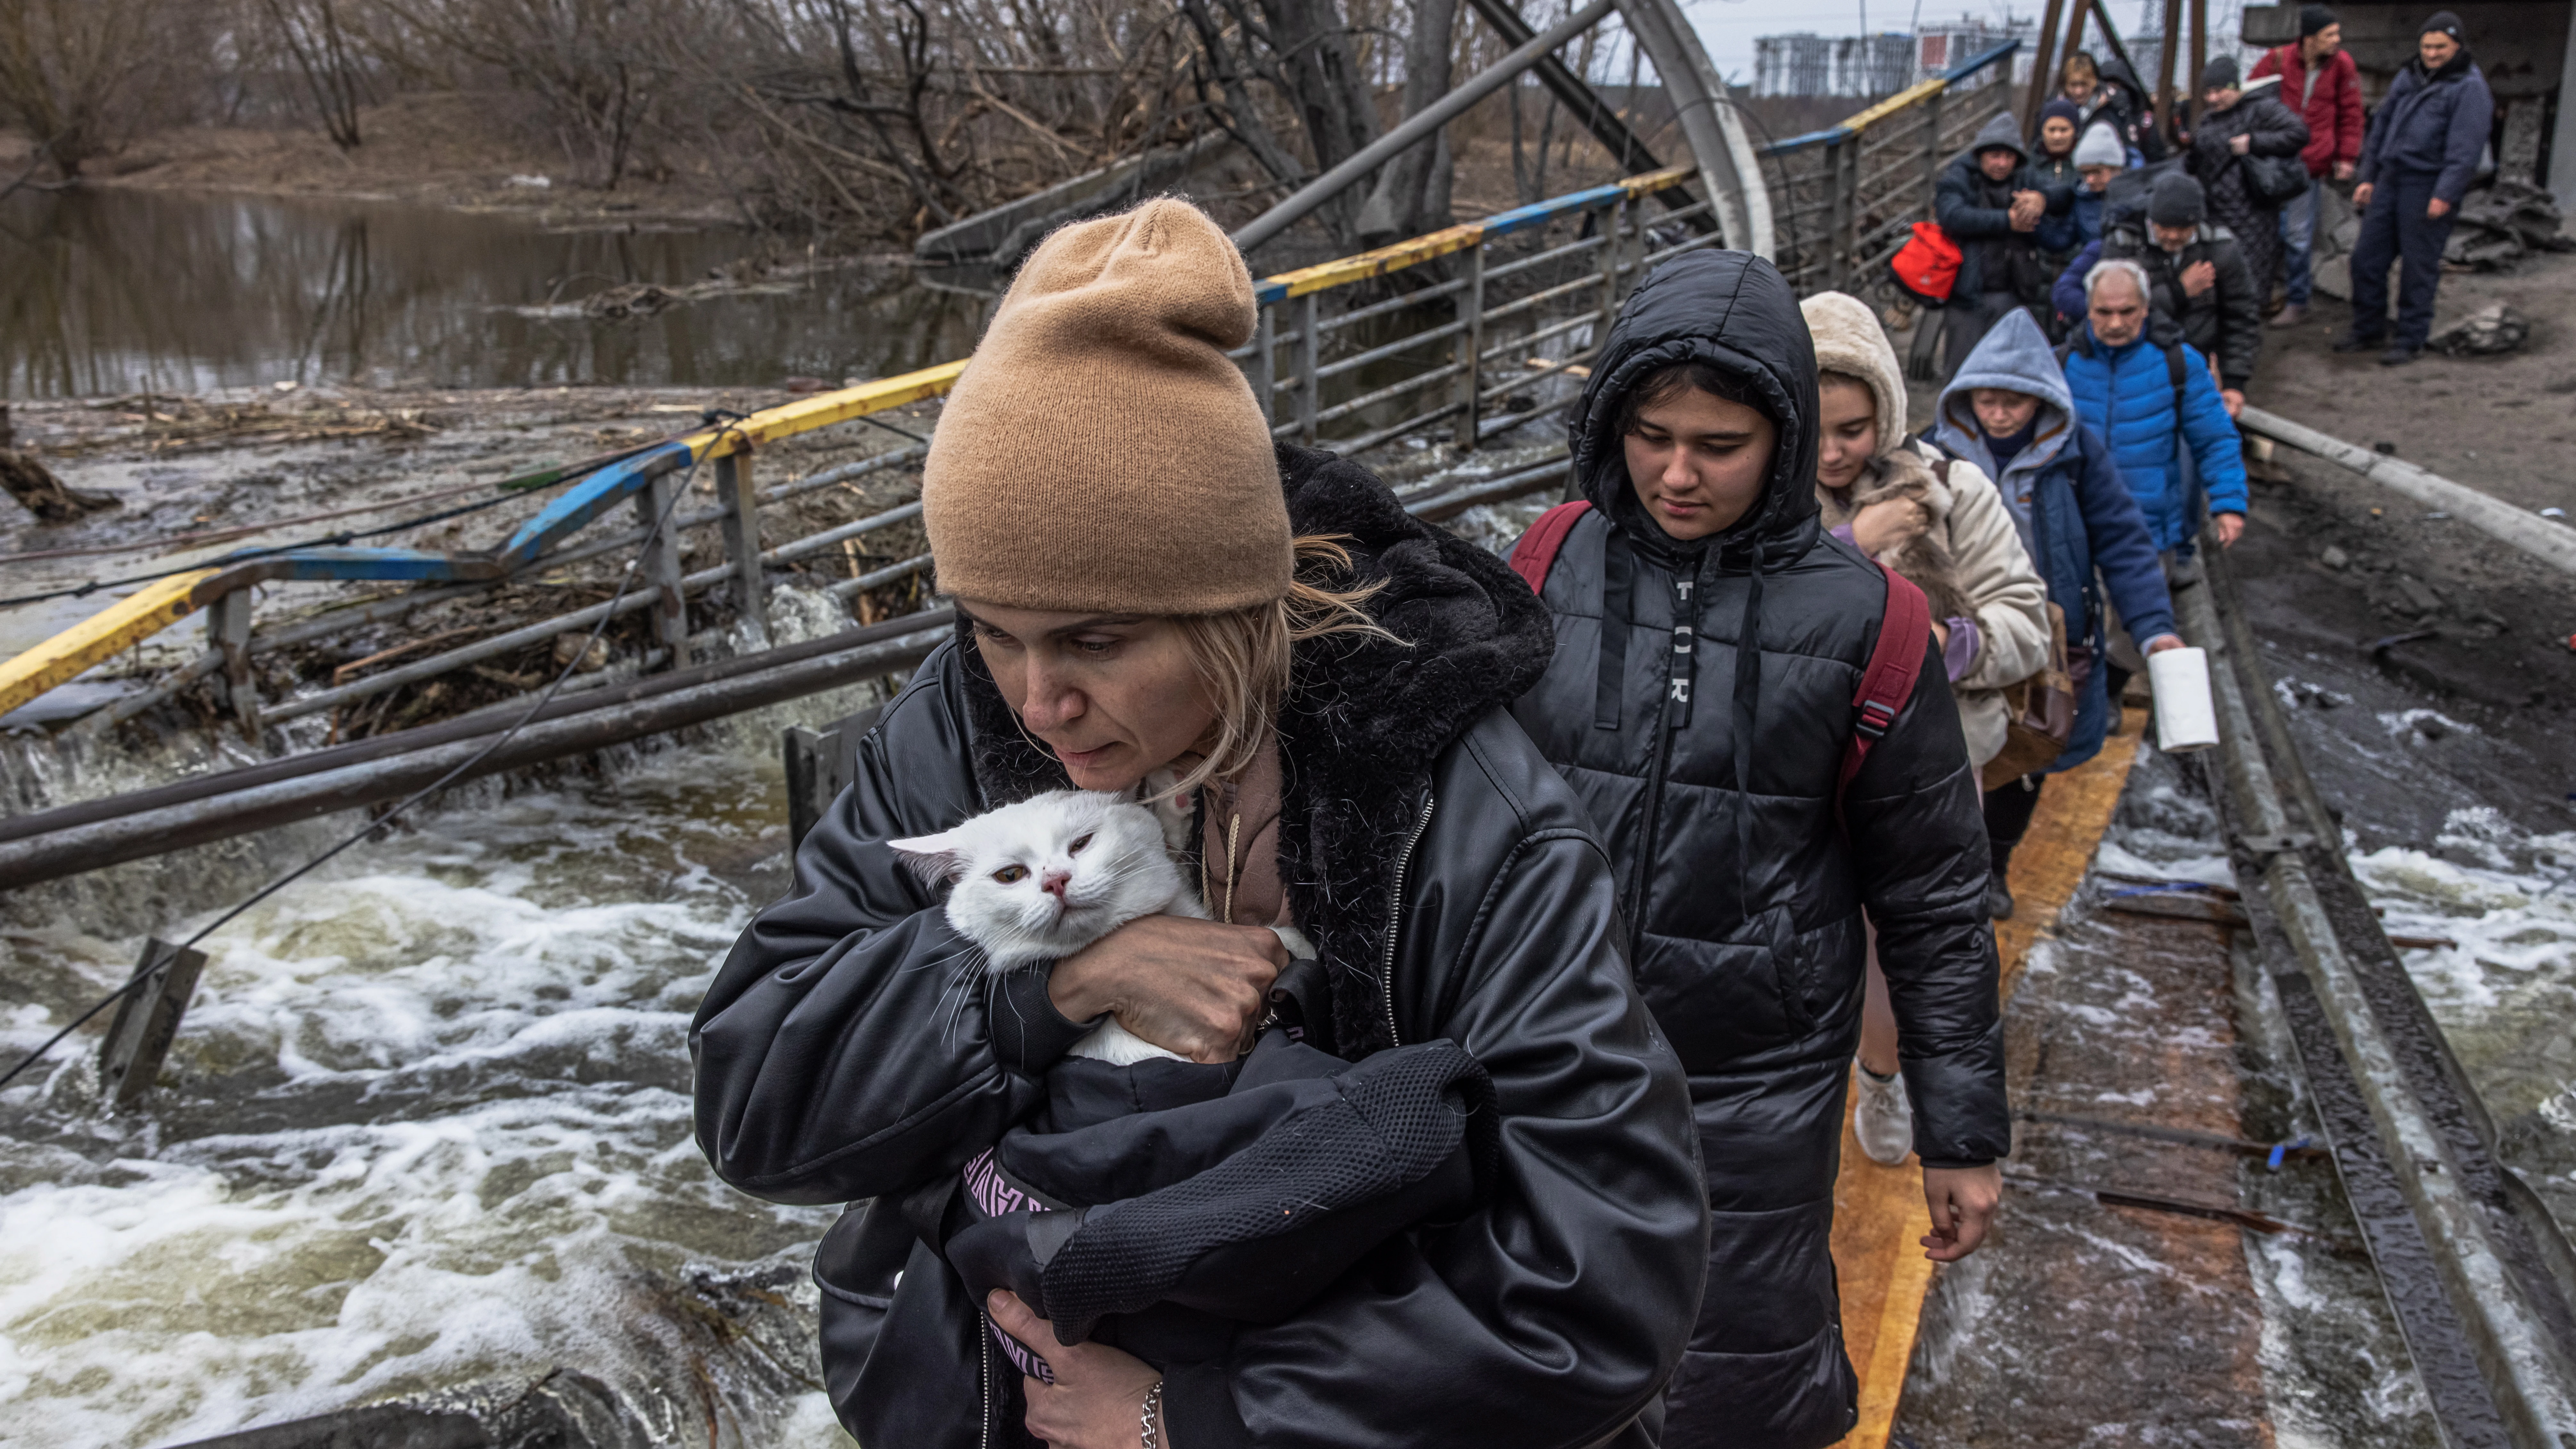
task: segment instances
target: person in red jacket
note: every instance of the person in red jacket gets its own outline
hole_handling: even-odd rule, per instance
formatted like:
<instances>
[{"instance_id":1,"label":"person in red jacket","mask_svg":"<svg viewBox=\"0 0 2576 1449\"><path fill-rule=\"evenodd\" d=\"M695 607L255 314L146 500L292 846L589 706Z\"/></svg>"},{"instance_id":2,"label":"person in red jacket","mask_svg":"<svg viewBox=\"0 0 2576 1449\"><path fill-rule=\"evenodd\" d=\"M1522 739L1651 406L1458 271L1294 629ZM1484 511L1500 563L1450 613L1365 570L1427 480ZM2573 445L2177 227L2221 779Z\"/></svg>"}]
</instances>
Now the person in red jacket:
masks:
<instances>
[{"instance_id":1,"label":"person in red jacket","mask_svg":"<svg viewBox=\"0 0 2576 1449\"><path fill-rule=\"evenodd\" d=\"M2307 4L2300 9L2301 39L2269 51L2255 64L2250 77L2281 76L2279 98L2307 123L2311 137L2301 156L2311 179L2307 193L2282 207L2279 218L2286 260L2285 307L2271 319L2274 327L2294 326L2303 320L2312 295L2311 251L2323 182L2351 180L2364 140L2364 113L2355 63L2343 49L2338 17L2323 4Z\"/></svg>"}]
</instances>

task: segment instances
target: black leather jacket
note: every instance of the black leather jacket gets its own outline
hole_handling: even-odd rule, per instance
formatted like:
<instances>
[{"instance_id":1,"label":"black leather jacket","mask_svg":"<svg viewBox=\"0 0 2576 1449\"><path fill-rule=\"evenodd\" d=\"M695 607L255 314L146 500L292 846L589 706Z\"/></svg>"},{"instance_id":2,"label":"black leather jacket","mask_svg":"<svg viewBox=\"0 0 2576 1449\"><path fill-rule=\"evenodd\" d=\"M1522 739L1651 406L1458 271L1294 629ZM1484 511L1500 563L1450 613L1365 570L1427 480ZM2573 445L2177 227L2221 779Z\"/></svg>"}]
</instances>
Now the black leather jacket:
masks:
<instances>
[{"instance_id":1,"label":"black leather jacket","mask_svg":"<svg viewBox=\"0 0 2576 1449\"><path fill-rule=\"evenodd\" d=\"M1347 535L1362 579L1386 582L1371 611L1412 647L1330 640L1301 648L1283 718L1282 872L1294 914L1332 972L1332 1048L1345 1057L1441 1037L1458 1043L1489 1072L1502 1114L1496 1195L1461 1222L1399 1233L1283 1324L1232 1327L1230 1348L1208 1363L1166 1369L1172 1440L1191 1449L1233 1445L1651 1445L1656 1401L1699 1308L1706 1221L1683 1075L1628 978L1609 865L1573 795L1501 707L1543 670L1551 646L1544 611L1492 555L1410 518L1370 473L1322 454L1281 449L1292 520L1299 532ZM794 890L753 920L693 1022L698 1139L720 1176L746 1191L784 1203L880 1199L845 1216L819 1252L828 1383L843 1422L864 1444L943 1449L1025 1443L1021 1378L992 1347L977 1303L905 1223L894 1199L951 1177L1043 1100L1042 1073L1086 1028L1056 1015L1035 972L984 989L933 897L883 846L1065 780L1018 732L971 647L945 645L925 663L861 747L859 777L798 851Z\"/></svg>"}]
</instances>

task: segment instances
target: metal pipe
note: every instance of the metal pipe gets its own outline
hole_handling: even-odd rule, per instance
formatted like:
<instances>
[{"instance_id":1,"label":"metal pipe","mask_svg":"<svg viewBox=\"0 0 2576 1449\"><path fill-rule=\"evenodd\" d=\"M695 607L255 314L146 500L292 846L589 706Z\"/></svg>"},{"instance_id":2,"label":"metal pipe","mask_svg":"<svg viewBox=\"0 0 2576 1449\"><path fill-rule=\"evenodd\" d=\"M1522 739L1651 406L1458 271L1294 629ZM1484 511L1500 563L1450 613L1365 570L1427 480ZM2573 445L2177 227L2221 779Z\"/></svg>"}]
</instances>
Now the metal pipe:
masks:
<instances>
[{"instance_id":1,"label":"metal pipe","mask_svg":"<svg viewBox=\"0 0 2576 1449\"><path fill-rule=\"evenodd\" d=\"M2576 530L2525 510L2401 460L2367 450L2250 405L2241 410L2239 429L2275 440L2337 464L2463 521L2561 570L2576 574Z\"/></svg>"},{"instance_id":2,"label":"metal pipe","mask_svg":"<svg viewBox=\"0 0 2576 1449\"><path fill-rule=\"evenodd\" d=\"M1353 371L1372 363L1400 355L1420 346L1445 339L1466 330L1465 322L1454 322L1420 333L1410 334L1393 342L1341 359L1319 370L1318 377L1328 379Z\"/></svg>"},{"instance_id":3,"label":"metal pipe","mask_svg":"<svg viewBox=\"0 0 2576 1449\"><path fill-rule=\"evenodd\" d=\"M480 736L156 809L142 810L0 844L0 879L19 887L328 814L398 799L461 769L460 781L504 772L665 732L910 668L953 634L949 627L939 627L647 698L621 709L591 708L569 717L532 724L498 743Z\"/></svg>"},{"instance_id":4,"label":"metal pipe","mask_svg":"<svg viewBox=\"0 0 2576 1449\"><path fill-rule=\"evenodd\" d=\"M1407 511L1428 521L1442 521L1483 503L1504 501L1552 486L1564 477L1570 465L1568 457L1561 455L1541 464L1492 479L1481 480L1408 503Z\"/></svg>"},{"instance_id":5,"label":"metal pipe","mask_svg":"<svg viewBox=\"0 0 2576 1449\"><path fill-rule=\"evenodd\" d=\"M1247 254L1413 145L1428 139L1448 122L1610 14L1617 6L1616 0L1595 0L1560 24L1509 52L1499 63L1472 77L1368 146L1310 182L1235 233L1233 240Z\"/></svg>"},{"instance_id":6,"label":"metal pipe","mask_svg":"<svg viewBox=\"0 0 2576 1449\"><path fill-rule=\"evenodd\" d=\"M923 507L917 500L887 511L849 522L785 544L762 555L763 563L786 564L832 548L843 541L919 517Z\"/></svg>"},{"instance_id":7,"label":"metal pipe","mask_svg":"<svg viewBox=\"0 0 2576 1449\"><path fill-rule=\"evenodd\" d=\"M1579 122L1588 128L1626 174L1663 169L1663 164L1597 91L1550 54L1541 58L1533 69L1541 81ZM1534 39L1535 33L1509 0L1469 0L1480 17L1507 44L1516 46ZM1679 219L1709 216L1706 210L1689 205L1681 192L1657 192L1657 199ZM1697 229L1706 232L1716 230L1713 218L1699 221Z\"/></svg>"},{"instance_id":8,"label":"metal pipe","mask_svg":"<svg viewBox=\"0 0 2576 1449\"><path fill-rule=\"evenodd\" d=\"M125 815L229 793L500 731L526 710L525 701L500 703L458 718L324 748L278 760L191 776L165 785L0 819L0 842L38 836ZM927 629L954 626L954 610L941 607L683 671L638 677L589 689L570 699L560 695L539 710L531 724L599 709L619 707L682 689L734 678L797 661L871 645ZM584 683L577 678L564 688L567 695Z\"/></svg>"},{"instance_id":9,"label":"metal pipe","mask_svg":"<svg viewBox=\"0 0 2576 1449\"><path fill-rule=\"evenodd\" d=\"M865 591L883 586L929 569L932 563L932 556L926 552L897 563L830 585L827 590L833 597L844 599Z\"/></svg>"},{"instance_id":10,"label":"metal pipe","mask_svg":"<svg viewBox=\"0 0 2576 1449\"><path fill-rule=\"evenodd\" d=\"M2497 1405L2521 1449L2550 1449L2576 1440L2576 1412L2562 1364L2535 1312L2498 1254L2477 1204L2470 1200L2436 1128L2411 1090L2309 876L2301 848L2290 836L2281 791L2266 762L2238 672L2241 663L2217 615L2209 587L2180 590L2175 600L2188 636L2210 651L2212 688L2221 730L2224 773L2248 830L2244 842L2264 857L2264 893L2313 986L2364 1100L2392 1171L2417 1216Z\"/></svg>"},{"instance_id":11,"label":"metal pipe","mask_svg":"<svg viewBox=\"0 0 2576 1449\"><path fill-rule=\"evenodd\" d=\"M1318 424L1337 421L1376 404L1457 375L1465 370L1465 363L1450 363L1427 371L1374 391L1351 398L1319 413L1316 420Z\"/></svg>"}]
</instances>

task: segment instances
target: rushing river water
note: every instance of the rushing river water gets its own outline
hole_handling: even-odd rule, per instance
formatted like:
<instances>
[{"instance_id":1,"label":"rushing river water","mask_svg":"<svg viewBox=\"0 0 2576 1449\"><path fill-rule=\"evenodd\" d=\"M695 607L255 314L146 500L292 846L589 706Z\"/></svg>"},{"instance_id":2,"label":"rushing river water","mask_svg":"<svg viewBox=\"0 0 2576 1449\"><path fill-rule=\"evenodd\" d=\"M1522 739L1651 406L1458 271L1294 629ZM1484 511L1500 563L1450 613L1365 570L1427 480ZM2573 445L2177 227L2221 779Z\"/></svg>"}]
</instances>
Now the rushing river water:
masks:
<instances>
[{"instance_id":1,"label":"rushing river water","mask_svg":"<svg viewBox=\"0 0 2576 1449\"><path fill-rule=\"evenodd\" d=\"M0 398L198 391L285 381L425 386L494 386L580 383L769 386L801 373L830 381L909 370L970 352L988 302L979 294L919 284L908 268L850 266L775 287L681 302L651 316L590 317L576 305L587 295L631 282L677 287L759 254L758 240L736 229L598 228L550 230L522 217L397 204L109 189L15 196L0 204Z\"/></svg>"}]
</instances>

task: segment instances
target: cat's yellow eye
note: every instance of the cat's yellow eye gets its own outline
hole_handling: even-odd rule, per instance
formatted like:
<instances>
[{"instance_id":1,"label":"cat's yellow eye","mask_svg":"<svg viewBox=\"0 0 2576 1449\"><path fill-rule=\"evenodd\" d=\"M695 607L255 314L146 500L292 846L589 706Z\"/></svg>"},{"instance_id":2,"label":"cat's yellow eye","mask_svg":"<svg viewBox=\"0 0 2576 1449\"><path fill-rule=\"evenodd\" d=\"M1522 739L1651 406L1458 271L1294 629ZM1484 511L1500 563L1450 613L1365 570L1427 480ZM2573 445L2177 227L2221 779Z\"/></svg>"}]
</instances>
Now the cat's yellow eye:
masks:
<instances>
[{"instance_id":1,"label":"cat's yellow eye","mask_svg":"<svg viewBox=\"0 0 2576 1449\"><path fill-rule=\"evenodd\" d=\"M1068 848L1068 854L1077 854L1093 841L1094 836L1089 833L1071 842Z\"/></svg>"},{"instance_id":2,"label":"cat's yellow eye","mask_svg":"<svg viewBox=\"0 0 2576 1449\"><path fill-rule=\"evenodd\" d=\"M1030 873L1025 867L1014 864L1002 868L994 872L992 877L996 882L1007 885L1016 883L1027 878Z\"/></svg>"}]
</instances>

